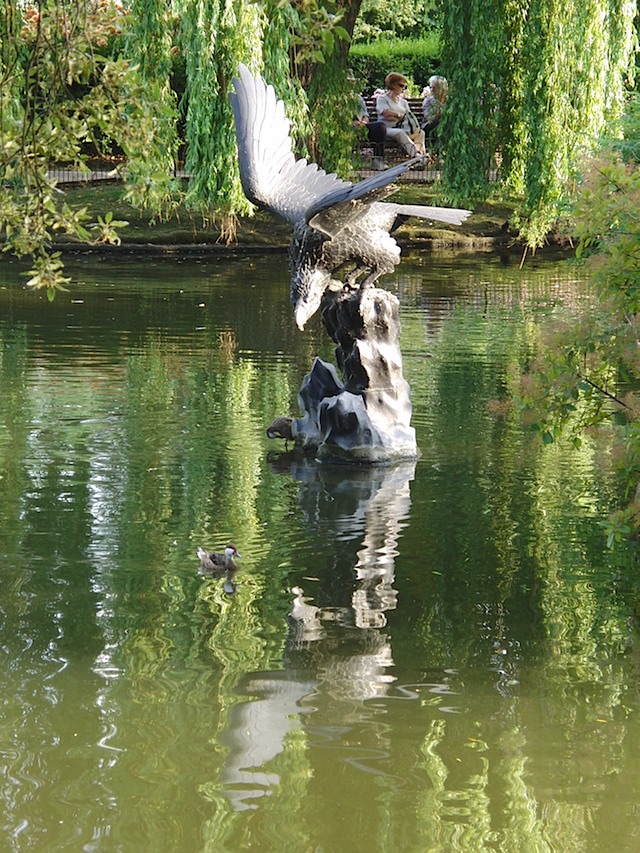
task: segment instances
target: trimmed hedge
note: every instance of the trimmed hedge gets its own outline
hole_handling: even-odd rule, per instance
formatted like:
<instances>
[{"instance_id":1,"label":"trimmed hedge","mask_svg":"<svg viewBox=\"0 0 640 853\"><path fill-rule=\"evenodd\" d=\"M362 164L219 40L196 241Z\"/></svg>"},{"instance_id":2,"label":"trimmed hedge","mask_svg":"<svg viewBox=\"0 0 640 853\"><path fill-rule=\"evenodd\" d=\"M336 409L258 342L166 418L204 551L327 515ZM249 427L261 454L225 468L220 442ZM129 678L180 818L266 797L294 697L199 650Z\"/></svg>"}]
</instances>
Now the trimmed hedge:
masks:
<instances>
[{"instance_id":1,"label":"trimmed hedge","mask_svg":"<svg viewBox=\"0 0 640 853\"><path fill-rule=\"evenodd\" d=\"M376 88L384 88L384 81L387 74L396 71L406 76L410 84L408 94L414 97L418 96L432 74L443 73L440 67L442 46L438 33L429 33L422 39L392 40L382 39L372 43L358 43L351 46L349 54L349 64L358 80L362 82L362 92L369 96Z\"/></svg>"}]
</instances>

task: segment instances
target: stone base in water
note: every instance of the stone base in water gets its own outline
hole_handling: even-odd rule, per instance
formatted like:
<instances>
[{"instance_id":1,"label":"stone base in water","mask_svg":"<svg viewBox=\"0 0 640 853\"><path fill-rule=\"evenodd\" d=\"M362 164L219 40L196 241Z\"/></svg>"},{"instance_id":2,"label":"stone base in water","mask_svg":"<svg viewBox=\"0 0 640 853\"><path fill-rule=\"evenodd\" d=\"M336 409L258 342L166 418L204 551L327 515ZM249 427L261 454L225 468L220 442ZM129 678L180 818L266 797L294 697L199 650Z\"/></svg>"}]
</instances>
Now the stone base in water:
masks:
<instances>
[{"instance_id":1,"label":"stone base in water","mask_svg":"<svg viewBox=\"0 0 640 853\"><path fill-rule=\"evenodd\" d=\"M392 293L376 288L343 290L338 293L327 291L323 303L323 321L328 333L336 343L336 358L344 380L339 379L336 368L316 357L310 372L303 381L298 397L302 417L292 422L292 432L296 444L322 461L360 463L389 463L404 459L415 459L418 455L414 429L410 425L412 411L409 386L402 374L402 359L399 346L399 301Z\"/></svg>"}]
</instances>

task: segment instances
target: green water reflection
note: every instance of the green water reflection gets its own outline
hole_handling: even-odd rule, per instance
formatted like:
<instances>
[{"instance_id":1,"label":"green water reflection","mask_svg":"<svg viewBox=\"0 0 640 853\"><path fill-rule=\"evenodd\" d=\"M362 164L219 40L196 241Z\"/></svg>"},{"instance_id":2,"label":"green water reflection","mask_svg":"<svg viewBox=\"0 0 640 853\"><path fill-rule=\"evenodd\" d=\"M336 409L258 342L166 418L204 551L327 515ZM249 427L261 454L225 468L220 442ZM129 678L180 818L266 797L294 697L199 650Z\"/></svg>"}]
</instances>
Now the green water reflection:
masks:
<instances>
[{"instance_id":1,"label":"green water reflection","mask_svg":"<svg viewBox=\"0 0 640 853\"><path fill-rule=\"evenodd\" d=\"M524 269L499 256L407 257L395 286L403 307L403 349L421 455L418 463L380 470L319 469L276 448L263 431L274 415L294 413L297 389L315 354L331 360L331 348L317 320L302 336L291 321L286 260L278 255L264 260L77 262L74 271L82 283L52 304L9 286L15 267L0 265L0 472L0 573L2 850L167 851L634 851L640 848L637 610L640 583L633 549L608 553L598 522L615 499L606 442L588 438L581 447L540 448L511 411L487 403L510 396L542 326L592 298L571 265L539 259ZM196 546L219 548L231 538L243 555L237 595L226 596L220 582L197 576Z\"/></svg>"}]
</instances>

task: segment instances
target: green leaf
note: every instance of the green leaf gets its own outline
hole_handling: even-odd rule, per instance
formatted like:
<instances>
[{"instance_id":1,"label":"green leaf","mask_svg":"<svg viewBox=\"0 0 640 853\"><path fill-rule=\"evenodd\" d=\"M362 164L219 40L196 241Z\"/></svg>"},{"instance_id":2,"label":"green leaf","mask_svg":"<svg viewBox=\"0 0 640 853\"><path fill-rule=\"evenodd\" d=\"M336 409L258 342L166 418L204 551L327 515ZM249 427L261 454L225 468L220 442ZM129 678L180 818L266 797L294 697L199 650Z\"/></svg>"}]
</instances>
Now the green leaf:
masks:
<instances>
[{"instance_id":1,"label":"green leaf","mask_svg":"<svg viewBox=\"0 0 640 853\"><path fill-rule=\"evenodd\" d=\"M343 27L338 25L334 27L334 32L336 36L345 41L350 42L351 38L348 32Z\"/></svg>"}]
</instances>

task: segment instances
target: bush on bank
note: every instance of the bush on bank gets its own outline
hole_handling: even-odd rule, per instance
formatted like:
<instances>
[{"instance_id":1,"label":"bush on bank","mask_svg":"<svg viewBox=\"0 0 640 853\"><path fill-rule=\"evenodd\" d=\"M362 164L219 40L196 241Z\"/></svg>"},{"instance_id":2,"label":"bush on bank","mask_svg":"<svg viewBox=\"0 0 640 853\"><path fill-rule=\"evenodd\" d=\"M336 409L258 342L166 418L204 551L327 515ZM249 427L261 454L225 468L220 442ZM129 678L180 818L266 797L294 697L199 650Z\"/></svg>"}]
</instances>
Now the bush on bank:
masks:
<instances>
[{"instance_id":1,"label":"bush on bank","mask_svg":"<svg viewBox=\"0 0 640 853\"><path fill-rule=\"evenodd\" d=\"M432 74L440 73L441 57L441 45L439 35L434 32L421 39L411 39L395 40L383 39L370 43L352 45L349 54L349 62L358 80L362 82L362 91L369 96L377 87L383 87L386 75L392 71L396 71L406 76L412 85L409 90L410 96L417 96Z\"/></svg>"}]
</instances>

